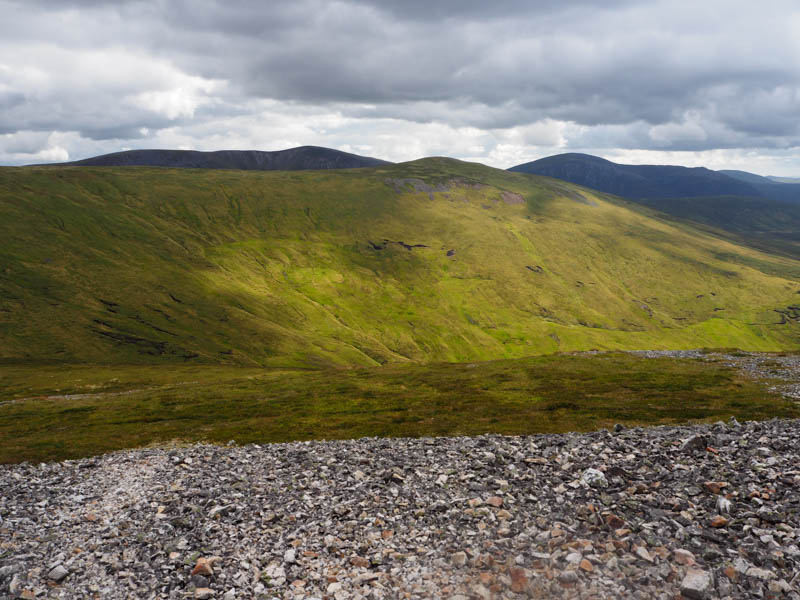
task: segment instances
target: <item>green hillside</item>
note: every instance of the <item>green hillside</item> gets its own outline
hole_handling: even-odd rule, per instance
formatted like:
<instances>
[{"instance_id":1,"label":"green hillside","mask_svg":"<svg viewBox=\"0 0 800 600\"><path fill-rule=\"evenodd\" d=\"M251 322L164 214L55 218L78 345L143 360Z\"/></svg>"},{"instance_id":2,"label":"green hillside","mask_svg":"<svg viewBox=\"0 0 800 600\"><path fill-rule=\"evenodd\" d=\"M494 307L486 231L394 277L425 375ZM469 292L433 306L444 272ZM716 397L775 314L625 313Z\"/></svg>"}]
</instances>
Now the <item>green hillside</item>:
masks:
<instances>
[{"instance_id":1,"label":"green hillside","mask_svg":"<svg viewBox=\"0 0 800 600\"><path fill-rule=\"evenodd\" d=\"M656 217L654 212L563 182L446 159L425 159L405 164L349 171L263 172L77 167L0 168L0 358L7 360L131 363L186 362L281 366L366 365L389 362L463 361L514 357L571 350L732 346L755 350L798 349L800 304L800 262L761 253Z\"/></svg>"}]
</instances>

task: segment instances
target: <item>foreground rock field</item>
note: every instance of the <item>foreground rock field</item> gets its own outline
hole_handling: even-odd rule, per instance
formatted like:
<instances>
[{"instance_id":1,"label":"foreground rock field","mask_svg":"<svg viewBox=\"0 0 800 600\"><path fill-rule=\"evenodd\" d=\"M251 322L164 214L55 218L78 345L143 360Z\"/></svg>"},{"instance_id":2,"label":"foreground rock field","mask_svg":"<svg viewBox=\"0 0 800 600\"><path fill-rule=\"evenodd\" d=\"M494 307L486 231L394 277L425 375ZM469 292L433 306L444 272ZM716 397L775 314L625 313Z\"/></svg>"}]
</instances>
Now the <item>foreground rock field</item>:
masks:
<instances>
[{"instance_id":1,"label":"foreground rock field","mask_svg":"<svg viewBox=\"0 0 800 600\"><path fill-rule=\"evenodd\" d=\"M129 451L79 461L0 467L0 598L335 598L679 598L800 598L800 421L734 422L709 426L616 430L581 434L433 439L373 439L236 447L200 446Z\"/></svg>"}]
</instances>

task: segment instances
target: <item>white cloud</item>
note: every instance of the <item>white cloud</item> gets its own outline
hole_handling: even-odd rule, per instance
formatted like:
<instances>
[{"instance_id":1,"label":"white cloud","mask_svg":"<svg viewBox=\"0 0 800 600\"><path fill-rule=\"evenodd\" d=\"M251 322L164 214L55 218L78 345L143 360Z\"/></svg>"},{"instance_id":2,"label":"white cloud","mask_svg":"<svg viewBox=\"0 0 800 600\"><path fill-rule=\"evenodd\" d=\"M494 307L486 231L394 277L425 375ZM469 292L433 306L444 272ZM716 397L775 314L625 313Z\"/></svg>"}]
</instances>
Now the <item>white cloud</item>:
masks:
<instances>
[{"instance_id":1,"label":"white cloud","mask_svg":"<svg viewBox=\"0 0 800 600\"><path fill-rule=\"evenodd\" d=\"M184 84L166 89L150 90L136 94L129 100L136 106L163 116L170 120L174 120L181 117L193 118L197 108L203 105L213 103L213 99L209 96L214 90L223 87L220 83L204 80L200 78L192 78L184 76L178 78L187 80Z\"/></svg>"},{"instance_id":2,"label":"white cloud","mask_svg":"<svg viewBox=\"0 0 800 600\"><path fill-rule=\"evenodd\" d=\"M693 143L702 142L708 139L708 134L704 128L701 121L696 113L689 113L680 121L675 121L663 124L652 126L649 131L649 137L657 146L668 147L683 143Z\"/></svg>"}]
</instances>

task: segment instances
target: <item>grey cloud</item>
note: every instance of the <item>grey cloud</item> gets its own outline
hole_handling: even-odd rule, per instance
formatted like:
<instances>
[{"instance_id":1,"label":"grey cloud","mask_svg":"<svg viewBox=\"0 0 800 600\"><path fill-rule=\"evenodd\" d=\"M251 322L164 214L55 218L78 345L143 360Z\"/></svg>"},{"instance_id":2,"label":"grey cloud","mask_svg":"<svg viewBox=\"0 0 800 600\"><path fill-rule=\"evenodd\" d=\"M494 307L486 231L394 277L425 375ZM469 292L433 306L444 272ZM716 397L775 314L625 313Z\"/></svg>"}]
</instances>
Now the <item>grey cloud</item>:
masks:
<instances>
[{"instance_id":1,"label":"grey cloud","mask_svg":"<svg viewBox=\"0 0 800 600\"><path fill-rule=\"evenodd\" d=\"M358 119L384 118L491 130L512 128L551 118L583 127L568 144L616 144L622 148L699 149L759 146L781 148L797 144L800 85L799 46L790 22L800 11L792 0L775 0L768 11L747 1L709 0L701 5L688 1L581 0L576 2L511 0L492 3L476 0L421 1L365 0L338 1L308 0L273 2L206 0L131 0L110 4L91 0L0 2L3 13L11 15L0 28L0 50L25 55L31 47L46 48L31 66L50 75L55 84L44 85L33 72L9 76L0 57L0 130L76 131L90 139L138 139L152 131L242 114L253 101L270 100L324 107ZM103 73L127 68L112 61L93 74L92 85L73 85L59 78L58 49L89 51L121 48L169 64L188 76L227 81L226 92L207 91L210 101L191 113L170 116L130 104L129 96L170 85L132 73L126 86Z\"/></svg>"},{"instance_id":2,"label":"grey cloud","mask_svg":"<svg viewBox=\"0 0 800 600\"><path fill-rule=\"evenodd\" d=\"M26 131L14 136L3 145L4 151L13 154L34 154L46 147L49 135L47 132L36 132Z\"/></svg>"}]
</instances>

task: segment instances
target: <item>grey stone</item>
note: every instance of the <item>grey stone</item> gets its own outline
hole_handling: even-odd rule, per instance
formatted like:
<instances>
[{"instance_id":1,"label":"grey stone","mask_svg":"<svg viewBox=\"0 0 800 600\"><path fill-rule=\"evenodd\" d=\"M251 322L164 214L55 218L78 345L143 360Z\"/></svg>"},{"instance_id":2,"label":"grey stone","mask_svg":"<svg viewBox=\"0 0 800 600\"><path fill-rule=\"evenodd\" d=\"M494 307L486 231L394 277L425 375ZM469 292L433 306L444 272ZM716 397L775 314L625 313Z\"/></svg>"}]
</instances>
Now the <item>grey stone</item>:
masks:
<instances>
[{"instance_id":1,"label":"grey stone","mask_svg":"<svg viewBox=\"0 0 800 600\"><path fill-rule=\"evenodd\" d=\"M704 450L708 445L708 440L705 435L695 434L690 437L683 442L680 448L681 452L694 452L700 450Z\"/></svg>"},{"instance_id":2,"label":"grey stone","mask_svg":"<svg viewBox=\"0 0 800 600\"><path fill-rule=\"evenodd\" d=\"M783 520L783 516L777 511L773 509L766 507L761 507L757 512L758 517L765 521L775 524L775 523L779 523Z\"/></svg>"},{"instance_id":3,"label":"grey stone","mask_svg":"<svg viewBox=\"0 0 800 600\"><path fill-rule=\"evenodd\" d=\"M687 572L682 581L680 591L684 596L698 600L702 600L707 597L707 594L711 588L711 575L706 571L690 568Z\"/></svg>"},{"instance_id":4,"label":"grey stone","mask_svg":"<svg viewBox=\"0 0 800 600\"><path fill-rule=\"evenodd\" d=\"M48 571L47 578L58 583L62 582L69 574L69 572L63 565L59 565Z\"/></svg>"},{"instance_id":5,"label":"grey stone","mask_svg":"<svg viewBox=\"0 0 800 600\"><path fill-rule=\"evenodd\" d=\"M568 570L560 573L558 576L559 581L566 583L574 583L578 581L578 576L576 572L572 570Z\"/></svg>"}]
</instances>

